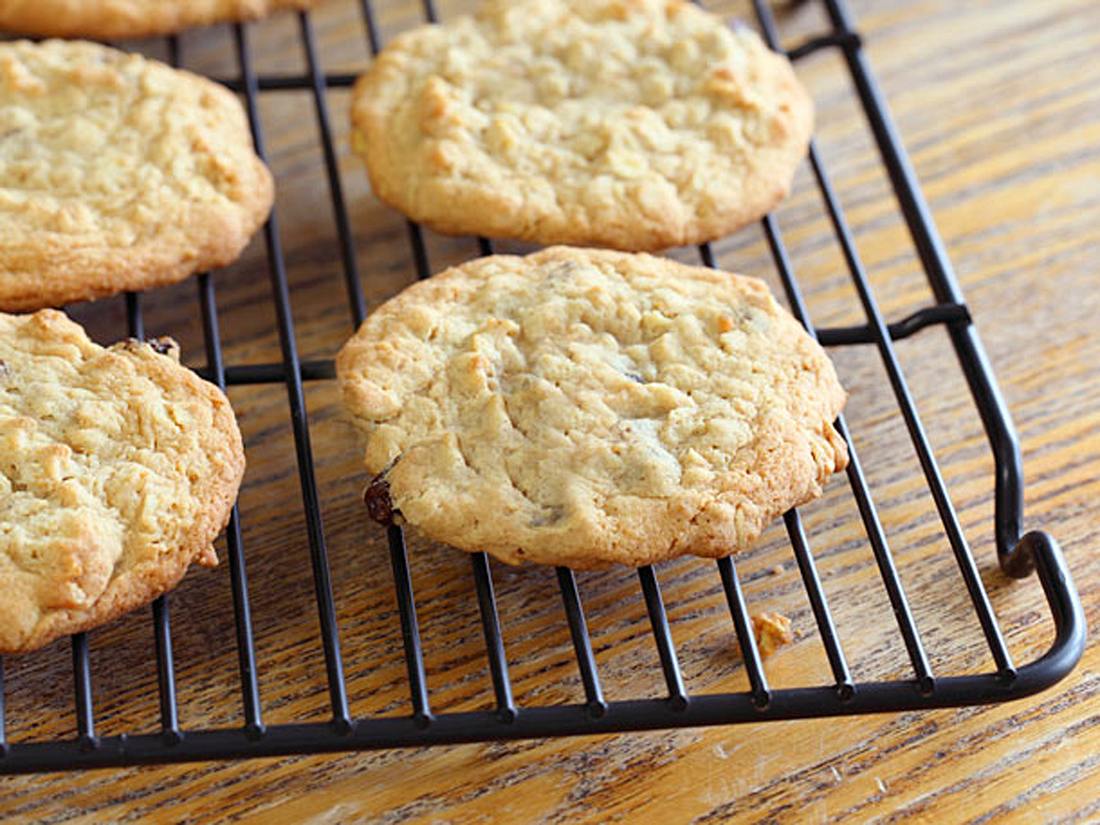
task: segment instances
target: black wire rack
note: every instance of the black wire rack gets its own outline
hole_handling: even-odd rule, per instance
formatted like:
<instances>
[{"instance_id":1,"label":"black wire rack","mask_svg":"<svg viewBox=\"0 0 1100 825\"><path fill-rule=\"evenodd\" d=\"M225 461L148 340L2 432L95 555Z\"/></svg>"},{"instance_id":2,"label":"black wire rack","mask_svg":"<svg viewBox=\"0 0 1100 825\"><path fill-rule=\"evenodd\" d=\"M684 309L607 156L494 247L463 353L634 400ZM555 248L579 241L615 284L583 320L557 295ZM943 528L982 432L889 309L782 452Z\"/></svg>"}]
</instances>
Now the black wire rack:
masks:
<instances>
[{"instance_id":1,"label":"black wire rack","mask_svg":"<svg viewBox=\"0 0 1100 825\"><path fill-rule=\"evenodd\" d=\"M495 711L432 712L404 535L400 527L388 527L388 542L409 687L409 714L395 718L356 718L350 713L302 382L334 378L332 361L303 361L298 354L278 218L273 213L263 231L282 354L281 363L232 365L224 363L212 277L200 275L197 286L208 364L198 372L219 385L284 383L289 403L326 670L330 720L265 726L259 689L247 574L237 509L226 529L239 665L239 724L221 729L185 730L179 722L168 596L153 603L161 731L154 734L97 736L86 635L71 637L76 739L9 743L5 733L3 663L0 658L0 774L599 733L937 708L1002 702L1042 691L1067 675L1082 655L1086 630L1080 602L1057 542L1045 532L1022 533L1023 485L1018 440L957 281L844 0L819 0L832 27L786 52L793 61L826 49L842 54L936 302L892 324L884 320L817 146L810 145L808 162L867 320L865 325L814 329L774 216L764 217L761 225L792 312L825 346L868 345L878 351L996 670L972 675L934 675L844 417L835 425L850 447L848 480L911 667L910 679L854 682L798 511L787 512L784 522L832 675L832 683L785 689L769 687L734 561L727 557L716 564L748 678L748 692L689 695L681 673L656 574L649 566L637 571L667 690L662 698L606 702L575 578L570 569L557 568L557 580L585 696L584 703L519 707L514 700L488 559L473 553L471 563L495 699ZM1039 576L1055 630L1053 646L1037 660L1016 666L1008 651L895 352L893 343L934 325L946 330L976 405L995 460L995 537L1001 568L1012 577ZM239 76L221 81L243 95L257 151L266 154L258 103L261 92L296 89L311 92L321 140L352 319L358 326L366 312L326 98L327 89L351 86L355 75L323 73L310 14L297 18L308 71L300 75L261 76L254 70L249 24L232 26ZM412 256L419 278L430 276L427 251L419 227L407 225ZM763 0L753 0L758 23L770 47L779 48L774 17ZM129 335L144 337L140 296L126 295ZM360 2L370 52L381 46L370 0ZM169 62L180 64L179 40L168 38ZM710 245L698 248L704 265L715 265ZM434 2L423 0L425 18L436 21ZM479 238L480 252L491 253L491 241Z\"/></svg>"}]
</instances>

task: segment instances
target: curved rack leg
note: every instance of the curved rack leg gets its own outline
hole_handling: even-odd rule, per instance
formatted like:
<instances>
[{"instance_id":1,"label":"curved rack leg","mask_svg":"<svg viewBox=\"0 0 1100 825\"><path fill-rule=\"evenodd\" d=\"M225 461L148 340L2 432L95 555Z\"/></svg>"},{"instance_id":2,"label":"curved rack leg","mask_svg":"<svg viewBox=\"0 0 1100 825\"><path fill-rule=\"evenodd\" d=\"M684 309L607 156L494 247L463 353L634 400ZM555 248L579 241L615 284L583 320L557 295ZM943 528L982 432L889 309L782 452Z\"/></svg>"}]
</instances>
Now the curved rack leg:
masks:
<instances>
[{"instance_id":1,"label":"curved rack leg","mask_svg":"<svg viewBox=\"0 0 1100 825\"><path fill-rule=\"evenodd\" d=\"M1086 635L1086 621L1079 596L1059 545L1055 539L1043 531L1033 531L1024 535L1008 555L1000 558L1010 576L1015 574L1011 570L1036 570L1052 613L1056 630L1055 639L1047 653L1037 660L1019 668L1012 687L1025 695L1044 689L1058 682L1076 666L1084 651Z\"/></svg>"}]
</instances>

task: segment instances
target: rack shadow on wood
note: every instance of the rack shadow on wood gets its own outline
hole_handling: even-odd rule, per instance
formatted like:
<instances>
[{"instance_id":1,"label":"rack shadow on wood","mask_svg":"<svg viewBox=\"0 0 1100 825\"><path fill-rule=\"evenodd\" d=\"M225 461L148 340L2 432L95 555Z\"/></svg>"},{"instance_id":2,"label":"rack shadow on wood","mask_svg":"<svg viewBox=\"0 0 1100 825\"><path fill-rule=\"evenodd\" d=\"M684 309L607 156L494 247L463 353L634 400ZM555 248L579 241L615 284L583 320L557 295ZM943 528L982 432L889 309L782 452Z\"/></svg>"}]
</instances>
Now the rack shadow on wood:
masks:
<instances>
[{"instance_id":1,"label":"rack shadow on wood","mask_svg":"<svg viewBox=\"0 0 1100 825\"><path fill-rule=\"evenodd\" d=\"M684 685L655 570L641 567L638 575L668 694L644 700L607 702L604 696L576 582L570 569L558 568L557 580L586 700L579 704L522 707L514 700L487 556L474 553L471 563L496 706L488 712L433 713L420 642L415 598L402 529L391 526L387 535L409 686L409 715L399 718L356 718L350 713L302 382L333 379L332 362L299 359L277 216L273 215L263 230L282 353L281 363L224 364L213 281L208 274L196 279L208 364L198 372L219 385L284 383L290 409L327 678L330 721L265 726L258 684L247 575L238 513L234 510L227 532L239 667L239 725L223 729L183 730L178 718L168 596L152 605L161 730L158 734L101 737L96 734L87 638L82 634L71 638L76 739L9 743L4 732L3 663L0 659L0 774L598 733L908 710L1002 702L1032 694L1063 679L1082 655L1085 631L1081 605L1057 542L1044 532L1022 533L1023 485L1018 440L936 228L870 68L844 0L820 0L832 28L786 51L793 61L822 50L835 50L843 56L936 302L894 323L886 323L876 302L845 217L816 146L808 150L812 173L866 317L864 325L816 330L808 314L775 217L765 216L761 225L792 312L825 346L866 345L877 349L993 662L994 671L975 675L934 674L843 416L835 424L851 450L847 477L911 667L911 679L856 683L852 677L798 512L787 512L784 522L832 675L830 684L783 689L769 687L733 559L715 563L748 675L748 692L691 696ZM1001 569L1013 577L1039 575L1056 635L1043 657L1021 666L1012 661L894 351L894 342L933 326L945 328L971 391L995 459L995 535ZM302 89L311 93L322 146L352 322L365 318L365 305L326 102L326 89L350 86L355 76L323 73L309 13L300 13L297 22L308 71L301 75L258 76L254 69L248 24L232 26L239 75L222 82L243 94L257 150L264 155L264 134L257 107L260 93ZM430 276L427 251L418 226L407 225L412 256L419 278ZM763 0L753 1L767 43L779 49L774 19ZM140 296L126 295L129 335L144 335ZM370 0L360 2L371 53L381 46ZM179 40L168 38L169 62L180 64ZM715 265L709 244L698 249L703 264ZM424 0L425 17L437 18L433 2ZM482 254L493 251L490 240L478 239Z\"/></svg>"}]
</instances>

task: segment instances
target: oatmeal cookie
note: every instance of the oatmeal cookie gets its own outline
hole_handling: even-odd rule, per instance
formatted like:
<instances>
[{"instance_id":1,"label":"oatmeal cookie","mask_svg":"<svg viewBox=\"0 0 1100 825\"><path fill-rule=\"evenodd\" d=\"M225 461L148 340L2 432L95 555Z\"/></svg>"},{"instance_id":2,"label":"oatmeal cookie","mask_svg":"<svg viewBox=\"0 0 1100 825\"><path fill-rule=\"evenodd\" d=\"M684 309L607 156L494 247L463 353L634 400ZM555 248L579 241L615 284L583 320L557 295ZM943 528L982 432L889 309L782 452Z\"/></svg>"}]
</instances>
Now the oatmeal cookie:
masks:
<instances>
[{"instance_id":1,"label":"oatmeal cookie","mask_svg":"<svg viewBox=\"0 0 1100 825\"><path fill-rule=\"evenodd\" d=\"M104 349L88 339L81 327L54 310L44 310L32 315L0 317L0 654L33 650L60 636L86 630L151 601L178 583L192 562L215 565L214 540L227 521L244 471L243 441L225 394L178 363L178 350L168 338L152 342L129 341Z\"/></svg>"},{"instance_id":2,"label":"oatmeal cookie","mask_svg":"<svg viewBox=\"0 0 1100 825\"><path fill-rule=\"evenodd\" d=\"M185 29L222 22L259 19L281 9L305 9L317 4L321 0L3 0L0 4L0 29L39 37L91 38L110 39L144 37L178 32Z\"/></svg>"},{"instance_id":3,"label":"oatmeal cookie","mask_svg":"<svg viewBox=\"0 0 1100 825\"><path fill-rule=\"evenodd\" d=\"M688 2L670 0L488 0L476 16L419 28L395 38L358 82L352 99L353 147L364 158L376 196L412 218L441 232L643 251L713 240L763 215L787 194L796 166L805 153L812 127L812 103L785 58L769 50L752 30L735 28Z\"/></svg>"},{"instance_id":4,"label":"oatmeal cookie","mask_svg":"<svg viewBox=\"0 0 1100 825\"><path fill-rule=\"evenodd\" d=\"M397 514L432 538L469 551L484 550L509 563L528 561L582 568L617 562L636 566L686 554L720 558L749 546L773 518L819 495L828 475L847 466L846 446L832 425L846 398L829 358L758 280L647 255L556 247L526 257L494 256L472 261L412 286L374 311L340 353L336 364L345 405L366 436L366 466L377 477L366 495L373 514L382 521Z\"/></svg>"},{"instance_id":5,"label":"oatmeal cookie","mask_svg":"<svg viewBox=\"0 0 1100 825\"><path fill-rule=\"evenodd\" d=\"M234 95L219 84L146 58L86 42L0 42L0 310L30 310L169 284L234 261L270 212L274 181L255 153L245 113Z\"/></svg>"}]
</instances>

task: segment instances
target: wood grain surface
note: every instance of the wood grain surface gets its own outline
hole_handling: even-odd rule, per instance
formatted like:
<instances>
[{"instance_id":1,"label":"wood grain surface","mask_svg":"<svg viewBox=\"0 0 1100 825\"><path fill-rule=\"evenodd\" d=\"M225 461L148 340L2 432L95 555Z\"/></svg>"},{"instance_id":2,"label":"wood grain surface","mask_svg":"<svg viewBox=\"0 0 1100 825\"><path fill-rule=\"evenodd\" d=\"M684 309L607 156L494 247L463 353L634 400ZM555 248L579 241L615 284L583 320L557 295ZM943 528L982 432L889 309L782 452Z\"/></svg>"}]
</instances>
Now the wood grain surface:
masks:
<instances>
[{"instance_id":1,"label":"wood grain surface","mask_svg":"<svg viewBox=\"0 0 1100 825\"><path fill-rule=\"evenodd\" d=\"M934 821L1100 821L1100 648L1092 644L1073 675L1040 697L995 707L555 740L0 778L0 821L478 822L483 821L776 822L913 818ZM1100 5L1090 0L862 0L852 3L871 58L916 166L1023 440L1028 526L1047 529L1061 540L1093 626L1100 617L1100 285L1097 281L1100 189ZM233 388L250 462L241 504L265 722L326 719L327 703L306 537L283 387ZM851 397L847 416L936 673L986 672L992 665L877 356L871 347L832 351ZM352 428L342 419L332 381L307 385L310 420L352 710L357 716L408 714L404 664L384 534L366 519L359 495L365 481ZM992 459L946 336L934 328L898 344L899 355L1016 661L1031 661L1052 642L1051 624L1037 580L1010 581L997 571L992 534ZM302 357L331 357L352 330L313 106L308 91L264 94L262 120L279 189L277 204ZM818 139L883 309L892 320L932 301L839 55L821 52L797 66L818 104ZM857 680L908 677L906 656L847 485L841 477L803 515L846 654ZM410 550L434 709L489 709L493 700L468 562L464 554L411 538ZM228 565L193 572L171 598L181 721L186 728L238 725L239 699ZM583 695L552 570L492 567L518 704L578 701ZM688 688L696 693L745 689L746 680L714 563L686 560L657 568ZM663 696L663 681L634 572L611 570L577 575L608 699ZM90 635L96 720L103 735L159 729L151 618L147 609ZM781 524L738 561L751 611L778 610L792 617L796 640L767 661L775 687L829 683L827 662ZM860 307L807 167L777 217L817 325L862 323ZM346 140L347 91L329 93L363 289L372 306L414 279L404 221L374 200ZM59 642L36 654L6 660L7 719L12 742L75 735L69 647ZM215 276L228 364L279 360L264 245L258 239L239 263ZM357 71L369 60L356 2L329 0L313 16L327 71ZM190 364L204 363L195 282L145 296L147 332L177 337ZM305 66L295 17L283 16L252 28L260 71L299 72ZM229 31L213 28L183 36L185 66L224 77L237 74ZM716 245L723 267L776 279L760 229L755 225ZM124 303L119 299L69 309L102 342L125 335ZM376 4L385 38L419 21L418 3L393 0ZM473 240L427 236L433 270L475 254ZM812 4L780 16L786 44L826 27ZM724 13L748 16L741 3L714 3ZM441 2L444 18L464 4ZM139 45L163 56L162 44Z\"/></svg>"}]
</instances>

